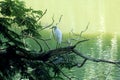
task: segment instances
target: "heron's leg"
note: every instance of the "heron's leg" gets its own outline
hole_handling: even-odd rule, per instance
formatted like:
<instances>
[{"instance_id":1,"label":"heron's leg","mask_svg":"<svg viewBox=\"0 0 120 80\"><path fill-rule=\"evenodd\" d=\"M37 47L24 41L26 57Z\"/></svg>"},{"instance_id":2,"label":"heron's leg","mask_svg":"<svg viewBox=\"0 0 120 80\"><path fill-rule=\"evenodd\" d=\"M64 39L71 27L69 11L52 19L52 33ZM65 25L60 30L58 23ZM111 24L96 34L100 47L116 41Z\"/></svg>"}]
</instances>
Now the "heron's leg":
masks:
<instances>
[{"instance_id":1,"label":"heron's leg","mask_svg":"<svg viewBox=\"0 0 120 80\"><path fill-rule=\"evenodd\" d=\"M56 47L56 48L60 48L60 46L61 44L57 42Z\"/></svg>"},{"instance_id":2,"label":"heron's leg","mask_svg":"<svg viewBox=\"0 0 120 80\"><path fill-rule=\"evenodd\" d=\"M58 48L58 44L59 44L57 41L56 48Z\"/></svg>"}]
</instances>

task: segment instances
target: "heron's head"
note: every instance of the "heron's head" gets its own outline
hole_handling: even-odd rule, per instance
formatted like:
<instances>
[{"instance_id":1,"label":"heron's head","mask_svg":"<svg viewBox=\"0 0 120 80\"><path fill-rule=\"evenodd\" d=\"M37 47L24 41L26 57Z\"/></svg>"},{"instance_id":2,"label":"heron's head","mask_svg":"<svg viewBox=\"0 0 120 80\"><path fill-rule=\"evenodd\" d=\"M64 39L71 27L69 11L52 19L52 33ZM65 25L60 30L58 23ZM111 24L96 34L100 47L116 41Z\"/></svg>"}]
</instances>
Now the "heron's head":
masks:
<instances>
[{"instance_id":1,"label":"heron's head","mask_svg":"<svg viewBox=\"0 0 120 80\"><path fill-rule=\"evenodd\" d=\"M55 26L51 27L51 29L56 29L57 27L58 26Z\"/></svg>"}]
</instances>

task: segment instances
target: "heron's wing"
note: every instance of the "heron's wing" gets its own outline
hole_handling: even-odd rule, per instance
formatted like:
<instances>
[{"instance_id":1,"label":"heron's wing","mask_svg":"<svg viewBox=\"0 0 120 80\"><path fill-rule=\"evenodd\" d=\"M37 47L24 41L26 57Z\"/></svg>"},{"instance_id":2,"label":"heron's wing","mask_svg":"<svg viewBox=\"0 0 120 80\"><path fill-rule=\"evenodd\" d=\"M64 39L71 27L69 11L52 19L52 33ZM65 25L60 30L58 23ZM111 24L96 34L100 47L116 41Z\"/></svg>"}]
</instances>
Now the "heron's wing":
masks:
<instances>
[{"instance_id":1,"label":"heron's wing","mask_svg":"<svg viewBox=\"0 0 120 80\"><path fill-rule=\"evenodd\" d=\"M55 38L58 43L61 43L62 41L62 31L61 33L60 29L58 29L54 30L54 32Z\"/></svg>"}]
</instances>

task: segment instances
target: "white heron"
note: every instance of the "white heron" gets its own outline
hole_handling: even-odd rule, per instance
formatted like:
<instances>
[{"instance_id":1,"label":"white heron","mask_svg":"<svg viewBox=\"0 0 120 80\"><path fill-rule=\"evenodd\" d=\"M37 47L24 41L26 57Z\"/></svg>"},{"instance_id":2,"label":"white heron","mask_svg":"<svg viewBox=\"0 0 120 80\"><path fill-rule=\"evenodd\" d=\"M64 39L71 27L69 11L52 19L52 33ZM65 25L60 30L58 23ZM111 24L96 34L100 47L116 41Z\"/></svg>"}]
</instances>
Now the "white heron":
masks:
<instances>
[{"instance_id":1,"label":"white heron","mask_svg":"<svg viewBox=\"0 0 120 80\"><path fill-rule=\"evenodd\" d=\"M53 28L53 33L54 37L57 42L57 46L56 47L60 46L60 45L62 41L62 33L60 29L56 26L51 27Z\"/></svg>"}]
</instances>

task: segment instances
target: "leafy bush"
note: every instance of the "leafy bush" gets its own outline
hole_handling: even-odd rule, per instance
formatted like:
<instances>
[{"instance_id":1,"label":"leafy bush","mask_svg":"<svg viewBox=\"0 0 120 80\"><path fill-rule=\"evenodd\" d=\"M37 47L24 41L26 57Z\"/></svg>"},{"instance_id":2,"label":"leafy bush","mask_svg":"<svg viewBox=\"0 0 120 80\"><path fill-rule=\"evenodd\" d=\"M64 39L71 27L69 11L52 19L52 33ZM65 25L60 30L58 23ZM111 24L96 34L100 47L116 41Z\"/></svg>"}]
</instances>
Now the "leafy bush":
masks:
<instances>
[{"instance_id":1,"label":"leafy bush","mask_svg":"<svg viewBox=\"0 0 120 80\"><path fill-rule=\"evenodd\" d=\"M17 0L5 0L0 2L0 79L3 80L14 80L14 78L18 73L20 74L19 78L21 79L25 79L26 78L30 80L50 80L58 78L61 79L60 74L62 72L61 69L65 67L66 68L70 69L75 62L75 56L71 54L71 55L62 54L58 55L55 55L60 51L64 49L56 50L51 50L47 52L42 50L42 48L41 43L37 40L42 39L41 35L39 32L40 30L44 30L45 28L40 24L40 20L45 13L44 11L44 13L40 10L34 10L30 8L26 8L25 4L23 1ZM28 45L24 43L24 39L27 39L25 38L30 38L34 40L40 46L40 50L39 52L35 51L32 51L27 49ZM69 48L64 48L68 51L66 52L61 52L64 53L71 53L71 51L67 50ZM53 53L54 54L53 56L49 53Z\"/></svg>"}]
</instances>

